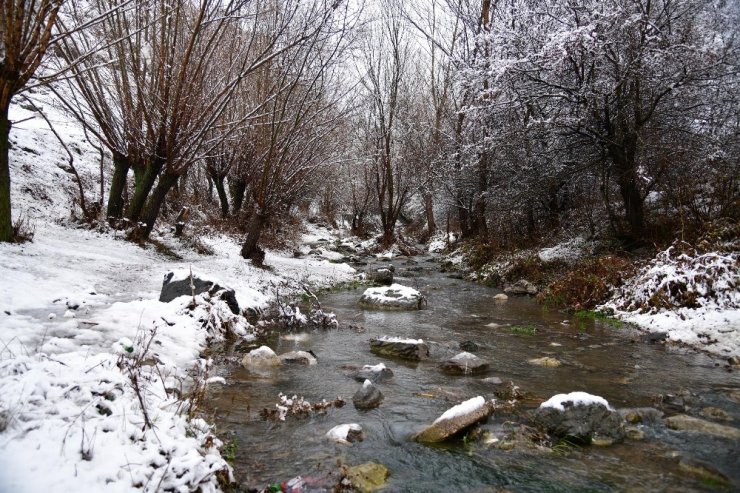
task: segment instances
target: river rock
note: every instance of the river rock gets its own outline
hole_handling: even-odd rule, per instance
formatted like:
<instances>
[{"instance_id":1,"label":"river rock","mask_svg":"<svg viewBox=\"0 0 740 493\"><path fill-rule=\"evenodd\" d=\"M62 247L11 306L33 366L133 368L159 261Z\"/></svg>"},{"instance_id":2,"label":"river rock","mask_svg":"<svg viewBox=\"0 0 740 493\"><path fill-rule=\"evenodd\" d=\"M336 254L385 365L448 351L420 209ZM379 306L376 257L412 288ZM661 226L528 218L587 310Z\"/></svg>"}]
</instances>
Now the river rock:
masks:
<instances>
[{"instance_id":1,"label":"river rock","mask_svg":"<svg viewBox=\"0 0 740 493\"><path fill-rule=\"evenodd\" d=\"M396 357L413 361L420 361L429 357L429 349L422 339L417 340L389 337L384 336L380 338L370 340L370 348L373 353L383 356Z\"/></svg>"},{"instance_id":2,"label":"river rock","mask_svg":"<svg viewBox=\"0 0 740 493\"><path fill-rule=\"evenodd\" d=\"M479 350L479 345L472 341L464 341L459 343L459 346L461 350L468 352L474 352Z\"/></svg>"},{"instance_id":3,"label":"river rock","mask_svg":"<svg viewBox=\"0 0 740 493\"><path fill-rule=\"evenodd\" d=\"M549 367L553 368L561 366L562 363L558 360L554 358L550 357L542 357L528 360L528 363L536 366Z\"/></svg>"},{"instance_id":4,"label":"river rock","mask_svg":"<svg viewBox=\"0 0 740 493\"><path fill-rule=\"evenodd\" d=\"M603 398L582 392L574 392L569 394L558 394L542 404L532 415L532 422L539 428L556 437L569 439L580 443L589 444L596 438L600 444L614 443L622 441L625 436L625 428L623 419L618 412L614 411Z\"/></svg>"},{"instance_id":5,"label":"river rock","mask_svg":"<svg viewBox=\"0 0 740 493\"><path fill-rule=\"evenodd\" d=\"M686 415L680 414L665 419L665 423L668 428L680 431L687 431L696 432L726 438L733 440L740 440L740 429L715 423Z\"/></svg>"},{"instance_id":6,"label":"river rock","mask_svg":"<svg viewBox=\"0 0 740 493\"><path fill-rule=\"evenodd\" d=\"M663 416L663 412L654 408L644 407L646 408L631 408L621 409L618 411L625 421L632 424L648 424L660 422Z\"/></svg>"},{"instance_id":7,"label":"river rock","mask_svg":"<svg viewBox=\"0 0 740 493\"><path fill-rule=\"evenodd\" d=\"M537 287L532 283L524 279L520 279L514 283L506 286L504 292L509 295L536 295L538 291Z\"/></svg>"},{"instance_id":8,"label":"river rock","mask_svg":"<svg viewBox=\"0 0 740 493\"><path fill-rule=\"evenodd\" d=\"M280 361L285 364L313 365L317 364L317 358L311 352L303 351L289 351L291 352L284 353L279 356Z\"/></svg>"},{"instance_id":9,"label":"river rock","mask_svg":"<svg viewBox=\"0 0 740 493\"><path fill-rule=\"evenodd\" d=\"M242 360L242 364L247 368L267 368L281 365L281 360L268 346L262 346L261 347L253 350L246 354Z\"/></svg>"},{"instance_id":10,"label":"river rock","mask_svg":"<svg viewBox=\"0 0 740 493\"><path fill-rule=\"evenodd\" d=\"M451 408L435 420L433 424L412 437L413 440L428 443L435 443L444 441L450 438L471 426L487 418L493 411L493 402L487 401L483 397L478 396Z\"/></svg>"},{"instance_id":11,"label":"river rock","mask_svg":"<svg viewBox=\"0 0 740 493\"><path fill-rule=\"evenodd\" d=\"M489 369L489 364L477 356L468 352L463 352L442 363L439 367L444 371L453 374L460 374L465 375L482 373Z\"/></svg>"},{"instance_id":12,"label":"river rock","mask_svg":"<svg viewBox=\"0 0 740 493\"><path fill-rule=\"evenodd\" d=\"M367 278L372 282L379 285L387 286L391 286L393 283L394 276L392 271L387 268L382 268L367 273Z\"/></svg>"},{"instance_id":13,"label":"river rock","mask_svg":"<svg viewBox=\"0 0 740 493\"><path fill-rule=\"evenodd\" d=\"M732 485L731 480L723 473L710 463L689 457L682 457L679 461L679 468L704 480L707 480L712 483L726 487Z\"/></svg>"},{"instance_id":14,"label":"river rock","mask_svg":"<svg viewBox=\"0 0 740 493\"><path fill-rule=\"evenodd\" d=\"M181 296L186 296L198 295L207 292L211 297L223 300L227 305L232 313L239 314L240 312L239 306L233 289L222 287L212 281L202 279L194 275L192 277L192 281L193 287L191 288L190 272L180 272L176 274L175 272L168 272L164 277L159 299L160 302L169 302Z\"/></svg>"},{"instance_id":15,"label":"river rock","mask_svg":"<svg viewBox=\"0 0 740 493\"><path fill-rule=\"evenodd\" d=\"M722 421L731 421L732 419L730 415L725 410L714 407L704 407L699 413L704 417L710 419Z\"/></svg>"},{"instance_id":16,"label":"river rock","mask_svg":"<svg viewBox=\"0 0 740 493\"><path fill-rule=\"evenodd\" d=\"M368 380L374 383L383 382L389 380L393 377L393 371L385 366L383 363L375 365L366 365L358 369L353 374L352 372L351 377L360 382Z\"/></svg>"},{"instance_id":17,"label":"river rock","mask_svg":"<svg viewBox=\"0 0 740 493\"><path fill-rule=\"evenodd\" d=\"M360 305L365 307L395 310L417 310L421 308L425 300L421 293L412 288L398 284L393 284L387 287L369 288L364 292L359 301Z\"/></svg>"},{"instance_id":18,"label":"river rock","mask_svg":"<svg viewBox=\"0 0 740 493\"><path fill-rule=\"evenodd\" d=\"M326 437L340 444L350 444L364 439L362 428L359 424L353 423L343 424L334 427L325 434Z\"/></svg>"},{"instance_id":19,"label":"river rock","mask_svg":"<svg viewBox=\"0 0 740 493\"><path fill-rule=\"evenodd\" d=\"M368 462L360 465L348 468L346 475L354 489L362 493L371 493L383 487L387 478L390 473L386 467L380 464L372 462Z\"/></svg>"},{"instance_id":20,"label":"river rock","mask_svg":"<svg viewBox=\"0 0 740 493\"><path fill-rule=\"evenodd\" d=\"M497 301L504 301L508 300L509 297L505 294L503 293L499 293L494 296L493 299Z\"/></svg>"},{"instance_id":21,"label":"river rock","mask_svg":"<svg viewBox=\"0 0 740 493\"><path fill-rule=\"evenodd\" d=\"M365 380L364 384L361 387L354 395L352 401L356 409L372 409L378 407L382 401L384 396L378 388L369 380Z\"/></svg>"}]
</instances>

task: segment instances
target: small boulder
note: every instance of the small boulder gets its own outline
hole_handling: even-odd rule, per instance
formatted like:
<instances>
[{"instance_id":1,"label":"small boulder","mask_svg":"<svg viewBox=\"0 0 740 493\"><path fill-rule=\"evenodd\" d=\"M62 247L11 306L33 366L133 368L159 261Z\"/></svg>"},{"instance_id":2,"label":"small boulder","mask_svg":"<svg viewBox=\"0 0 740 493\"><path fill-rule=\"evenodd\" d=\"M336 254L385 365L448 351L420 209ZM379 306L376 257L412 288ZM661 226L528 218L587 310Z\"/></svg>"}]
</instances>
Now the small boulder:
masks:
<instances>
[{"instance_id":1,"label":"small boulder","mask_svg":"<svg viewBox=\"0 0 740 493\"><path fill-rule=\"evenodd\" d=\"M726 438L733 440L740 440L740 429L704 420L686 415L680 414L665 419L666 426L674 430L683 431L688 431L711 435L719 437Z\"/></svg>"},{"instance_id":2,"label":"small boulder","mask_svg":"<svg viewBox=\"0 0 740 493\"><path fill-rule=\"evenodd\" d=\"M346 475L354 489L362 493L371 493L383 487L387 478L390 474L388 469L383 465L371 462L348 468Z\"/></svg>"},{"instance_id":3,"label":"small boulder","mask_svg":"<svg viewBox=\"0 0 740 493\"><path fill-rule=\"evenodd\" d=\"M625 436L624 420L619 413L612 409L605 399L582 392L573 392L569 394L558 394L542 404L533 414L532 419L535 426L556 437L569 439L580 443L589 444L594 442L601 445L621 442Z\"/></svg>"},{"instance_id":4,"label":"small boulder","mask_svg":"<svg viewBox=\"0 0 740 493\"><path fill-rule=\"evenodd\" d=\"M516 282L505 287L504 292L509 295L536 295L538 291L537 287L532 283L524 279L520 279L520 280Z\"/></svg>"},{"instance_id":5,"label":"small boulder","mask_svg":"<svg viewBox=\"0 0 740 493\"><path fill-rule=\"evenodd\" d=\"M233 289L222 287L212 281L202 279L194 275L192 277L192 288L191 285L191 277L190 273L181 273L177 275L173 272L168 272L164 277L163 283L159 299L160 302L169 302L181 296L189 296L202 294L207 292L211 297L221 299L226 303L232 313L237 314L241 312Z\"/></svg>"},{"instance_id":6,"label":"small boulder","mask_svg":"<svg viewBox=\"0 0 740 493\"><path fill-rule=\"evenodd\" d=\"M619 410L620 415L624 418L626 422L633 424L647 424L660 422L660 421L664 413L654 408L644 407L646 408L628 408Z\"/></svg>"},{"instance_id":7,"label":"small boulder","mask_svg":"<svg viewBox=\"0 0 740 493\"><path fill-rule=\"evenodd\" d=\"M406 339L384 336L380 338L370 340L370 348L373 353L382 356L395 357L413 361L420 361L429 357L429 349L423 340Z\"/></svg>"},{"instance_id":8,"label":"small boulder","mask_svg":"<svg viewBox=\"0 0 740 493\"><path fill-rule=\"evenodd\" d=\"M479 345L472 341L464 341L459 343L459 346L461 350L468 352L474 352L479 350Z\"/></svg>"},{"instance_id":9,"label":"small boulder","mask_svg":"<svg viewBox=\"0 0 740 493\"><path fill-rule=\"evenodd\" d=\"M281 365L281 360L268 346L262 346L261 347L253 350L246 354L242 360L243 367L255 369L258 368L267 368Z\"/></svg>"},{"instance_id":10,"label":"small boulder","mask_svg":"<svg viewBox=\"0 0 740 493\"><path fill-rule=\"evenodd\" d=\"M282 354L279 357L280 361L285 364L313 365L317 364L317 358L311 352L303 351L290 351L290 352Z\"/></svg>"},{"instance_id":11,"label":"small boulder","mask_svg":"<svg viewBox=\"0 0 740 493\"><path fill-rule=\"evenodd\" d=\"M433 424L412 437L413 440L426 443L436 443L444 441L454 436L473 425L486 419L493 411L493 402L487 401L483 397L478 396L453 407L448 410L435 420Z\"/></svg>"},{"instance_id":12,"label":"small boulder","mask_svg":"<svg viewBox=\"0 0 740 493\"><path fill-rule=\"evenodd\" d=\"M364 384L361 387L354 395L352 401L356 409L372 409L378 407L382 401L384 397L380 390L369 380L365 380Z\"/></svg>"},{"instance_id":13,"label":"small boulder","mask_svg":"<svg viewBox=\"0 0 740 493\"><path fill-rule=\"evenodd\" d=\"M390 286L393 284L394 274L390 269L386 268L382 268L367 273L367 278L372 282L377 285Z\"/></svg>"},{"instance_id":14,"label":"small boulder","mask_svg":"<svg viewBox=\"0 0 740 493\"><path fill-rule=\"evenodd\" d=\"M465 375L482 373L489 369L489 364L477 356L468 352L462 352L441 364L440 368L444 371L451 374Z\"/></svg>"},{"instance_id":15,"label":"small boulder","mask_svg":"<svg viewBox=\"0 0 740 493\"><path fill-rule=\"evenodd\" d=\"M418 310L423 306L425 299L418 291L412 288L398 284L393 284L387 287L369 288L364 292L359 301L360 305L365 307L395 310Z\"/></svg>"},{"instance_id":16,"label":"small boulder","mask_svg":"<svg viewBox=\"0 0 740 493\"><path fill-rule=\"evenodd\" d=\"M356 381L363 382L368 380L374 383L382 382L390 380L393 376L393 371L385 366L383 363L375 365L365 365L350 374Z\"/></svg>"},{"instance_id":17,"label":"small boulder","mask_svg":"<svg viewBox=\"0 0 740 493\"><path fill-rule=\"evenodd\" d=\"M550 357L542 357L528 360L528 363L532 365L553 368L561 366L562 363L558 360L554 358Z\"/></svg>"},{"instance_id":18,"label":"small boulder","mask_svg":"<svg viewBox=\"0 0 740 493\"><path fill-rule=\"evenodd\" d=\"M350 444L358 441L362 441L364 437L361 426L355 423L351 423L349 424L344 424L336 426L330 430L325 435L326 437L340 444Z\"/></svg>"},{"instance_id":19,"label":"small boulder","mask_svg":"<svg viewBox=\"0 0 740 493\"><path fill-rule=\"evenodd\" d=\"M509 297L505 294L504 293L500 293L498 294L497 294L492 298L496 301L504 301L508 300Z\"/></svg>"}]
</instances>

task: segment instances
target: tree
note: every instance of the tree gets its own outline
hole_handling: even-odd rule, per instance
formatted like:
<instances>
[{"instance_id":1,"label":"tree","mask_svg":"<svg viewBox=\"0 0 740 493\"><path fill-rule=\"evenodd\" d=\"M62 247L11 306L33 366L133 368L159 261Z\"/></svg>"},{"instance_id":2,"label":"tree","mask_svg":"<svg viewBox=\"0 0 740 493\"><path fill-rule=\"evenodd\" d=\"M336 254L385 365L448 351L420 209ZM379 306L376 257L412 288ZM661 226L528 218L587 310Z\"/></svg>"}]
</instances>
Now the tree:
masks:
<instances>
[{"instance_id":1,"label":"tree","mask_svg":"<svg viewBox=\"0 0 740 493\"><path fill-rule=\"evenodd\" d=\"M0 47L0 241L5 242L13 241L14 237L11 209L9 153L9 136L11 128L9 117L9 109L13 98L24 90L39 67L47 50L58 38L53 36L55 23L63 0L41 0L30 2L23 0L3 0L0 6L0 24L2 28L2 43Z\"/></svg>"}]
</instances>

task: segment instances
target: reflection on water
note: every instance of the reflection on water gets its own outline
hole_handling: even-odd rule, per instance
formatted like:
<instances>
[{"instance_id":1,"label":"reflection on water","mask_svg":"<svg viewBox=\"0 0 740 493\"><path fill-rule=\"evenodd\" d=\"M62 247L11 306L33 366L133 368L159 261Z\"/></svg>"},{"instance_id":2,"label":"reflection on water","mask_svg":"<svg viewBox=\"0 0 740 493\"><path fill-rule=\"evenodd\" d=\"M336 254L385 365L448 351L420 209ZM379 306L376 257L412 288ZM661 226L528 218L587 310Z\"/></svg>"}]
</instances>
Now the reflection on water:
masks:
<instances>
[{"instance_id":1,"label":"reflection on water","mask_svg":"<svg viewBox=\"0 0 740 493\"><path fill-rule=\"evenodd\" d=\"M530 408L553 394L580 390L605 397L613 407L652 406L657 395L688 389L700 397L699 409L710 406L722 408L734 419L726 424L740 426L740 376L717 366L718 360L692 351L647 344L631 329L570 317L524 298L494 301L495 290L459 281L428 270L418 277L397 280L421 290L429 300L428 308L414 313L361 310L356 303L363 289L331 294L322 300L323 307L336 313L341 322L362 326L364 331L349 329L308 332L297 338L274 338L267 342L278 354L292 350L313 350L320 362L312 367L288 366L258 374L232 365L218 369L229 384L211 388L210 403L218 427L237 443L235 467L244 483L259 487L299 475L319 475L336 470L337 460L352 465L374 460L390 468L389 491L528 491L679 491L712 489L677 467L680 454L709 462L740 484L740 444L730 440L674 432L659 426L645 427L646 439L603 448L573 448L555 453L539 450L501 450L462 440L436 447L409 442L408 437L460 400L478 395L494 397L482 378L493 376L512 381L526 393ZM360 384L347 377L341 366L375 364L382 361L395 372L392 381L377 384L386 397L379 409L357 411L350 400ZM307 418L277 424L260 420L258 413L264 407L274 407L280 393L302 395L310 402L342 396L349 405ZM369 339L382 334L423 339L430 344L431 360L414 364L380 358L369 352ZM475 354L491 363L491 370L483 376L454 377L440 373L437 363L460 352L459 343L470 339L481 347ZM323 434L338 423L361 423L367 439L349 447L325 441ZM526 360L546 355L564 362L558 369L529 365ZM485 427L495 428L513 416L493 416ZM537 332L512 330L512 326L534 326ZM397 275L403 276L403 264L397 263ZM428 398L429 393L449 398Z\"/></svg>"}]
</instances>

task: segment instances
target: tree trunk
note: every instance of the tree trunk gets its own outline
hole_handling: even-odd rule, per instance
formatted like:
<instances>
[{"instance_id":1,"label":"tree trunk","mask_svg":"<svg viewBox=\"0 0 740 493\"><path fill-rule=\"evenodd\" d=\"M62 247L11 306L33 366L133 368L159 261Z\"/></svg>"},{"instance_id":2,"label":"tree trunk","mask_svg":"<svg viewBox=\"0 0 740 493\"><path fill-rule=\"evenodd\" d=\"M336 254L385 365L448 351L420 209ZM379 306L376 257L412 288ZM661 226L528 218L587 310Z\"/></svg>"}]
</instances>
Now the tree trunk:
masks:
<instances>
[{"instance_id":1,"label":"tree trunk","mask_svg":"<svg viewBox=\"0 0 740 493\"><path fill-rule=\"evenodd\" d=\"M114 221L123 217L124 202L123 195L126 184L128 172L130 168L128 157L114 151L113 156L114 171L109 192L109 196L106 215L109 221Z\"/></svg>"},{"instance_id":2,"label":"tree trunk","mask_svg":"<svg viewBox=\"0 0 740 493\"><path fill-rule=\"evenodd\" d=\"M241 256L246 259L251 259L259 250L258 244L262 230L266 222L266 216L258 211L254 211L251 215L247 230L247 235L241 250Z\"/></svg>"},{"instance_id":3,"label":"tree trunk","mask_svg":"<svg viewBox=\"0 0 740 493\"><path fill-rule=\"evenodd\" d=\"M148 197L164 164L161 160L155 160L147 166L141 167L134 166L135 180L135 190L130 202L128 211L126 217L133 222L138 222L141 217L143 208L147 202Z\"/></svg>"},{"instance_id":4,"label":"tree trunk","mask_svg":"<svg viewBox=\"0 0 740 493\"><path fill-rule=\"evenodd\" d=\"M457 205L458 216L458 220L461 232L461 238L466 240L473 236L473 232L471 231L469 217L469 213L468 209L461 204Z\"/></svg>"},{"instance_id":5,"label":"tree trunk","mask_svg":"<svg viewBox=\"0 0 740 493\"><path fill-rule=\"evenodd\" d=\"M236 180L230 181L230 186L229 186L232 198L233 206L233 212L237 213L241 210L246 192L246 181L243 179Z\"/></svg>"},{"instance_id":6,"label":"tree trunk","mask_svg":"<svg viewBox=\"0 0 740 493\"><path fill-rule=\"evenodd\" d=\"M220 203L222 215L222 218L226 219L229 215L229 204L224 182L225 177L221 176L212 176L212 181L214 184L217 191Z\"/></svg>"},{"instance_id":7,"label":"tree trunk","mask_svg":"<svg viewBox=\"0 0 740 493\"><path fill-rule=\"evenodd\" d=\"M619 170L618 183L625 210L625 216L630 228L630 237L637 242L641 242L644 228L644 218L643 203L637 180L636 171L633 166L628 168Z\"/></svg>"},{"instance_id":8,"label":"tree trunk","mask_svg":"<svg viewBox=\"0 0 740 493\"><path fill-rule=\"evenodd\" d=\"M0 109L0 242L12 242L14 239L14 234L11 210L9 157L9 136L11 124L8 118L8 107L4 107Z\"/></svg>"},{"instance_id":9,"label":"tree trunk","mask_svg":"<svg viewBox=\"0 0 740 493\"><path fill-rule=\"evenodd\" d=\"M135 228L132 239L136 241L142 241L147 239L152 231L168 192L175 186L180 176L167 173L163 173L159 178L158 182L141 213L141 221L145 225L141 228Z\"/></svg>"},{"instance_id":10,"label":"tree trunk","mask_svg":"<svg viewBox=\"0 0 740 493\"><path fill-rule=\"evenodd\" d=\"M427 222L427 230L430 237L436 232L437 228L435 221L433 207L433 198L432 193L428 192L424 194L424 203L425 211Z\"/></svg>"}]
</instances>

